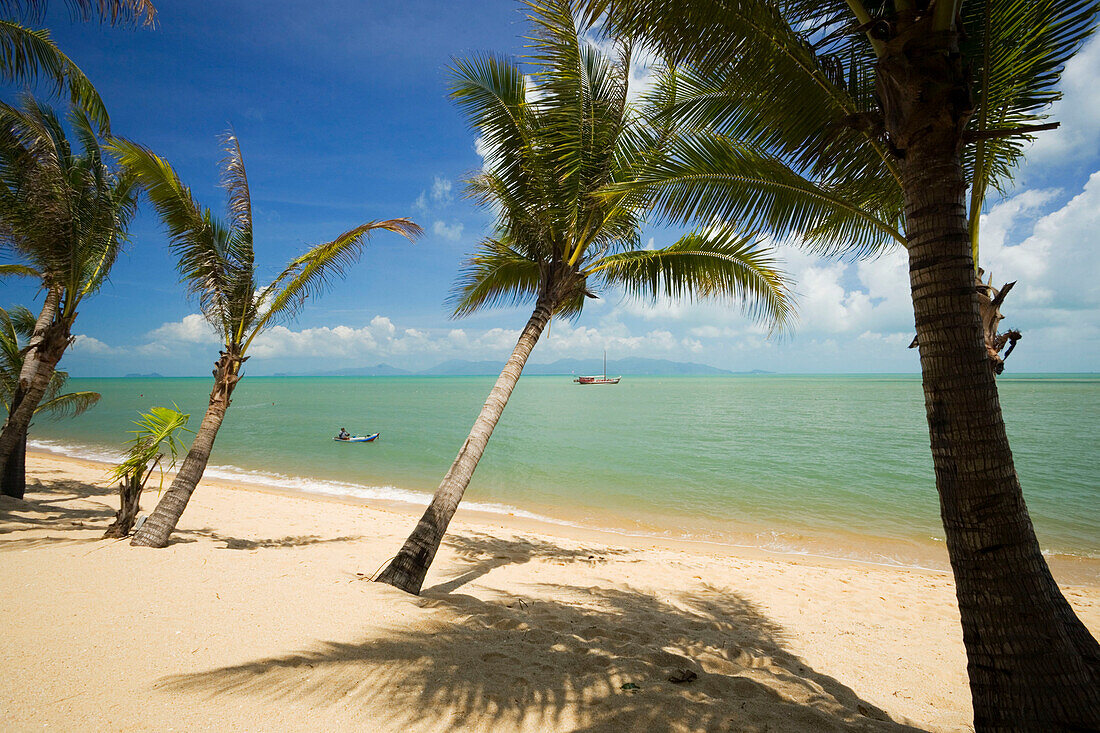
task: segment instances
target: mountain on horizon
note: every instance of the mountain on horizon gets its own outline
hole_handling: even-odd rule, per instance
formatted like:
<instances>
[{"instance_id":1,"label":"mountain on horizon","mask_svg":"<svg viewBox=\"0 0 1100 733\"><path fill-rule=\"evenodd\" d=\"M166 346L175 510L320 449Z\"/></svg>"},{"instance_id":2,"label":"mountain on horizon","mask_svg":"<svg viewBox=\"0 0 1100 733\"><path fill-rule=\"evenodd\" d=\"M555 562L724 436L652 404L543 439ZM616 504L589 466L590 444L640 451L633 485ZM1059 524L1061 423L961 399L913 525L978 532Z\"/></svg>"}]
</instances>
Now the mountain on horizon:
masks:
<instances>
[{"instance_id":1,"label":"mountain on horizon","mask_svg":"<svg viewBox=\"0 0 1100 733\"><path fill-rule=\"evenodd\" d=\"M420 371L405 370L383 363L372 366L354 367L331 371L294 374L278 373L274 376L494 376L499 374L505 361L476 361L452 359ZM704 364L638 357L629 357L607 362L607 374L637 376L767 374L772 373L761 370L735 372ZM549 375L600 374L604 368L601 359L570 359L566 358L547 363L527 363L523 373L530 375Z\"/></svg>"}]
</instances>

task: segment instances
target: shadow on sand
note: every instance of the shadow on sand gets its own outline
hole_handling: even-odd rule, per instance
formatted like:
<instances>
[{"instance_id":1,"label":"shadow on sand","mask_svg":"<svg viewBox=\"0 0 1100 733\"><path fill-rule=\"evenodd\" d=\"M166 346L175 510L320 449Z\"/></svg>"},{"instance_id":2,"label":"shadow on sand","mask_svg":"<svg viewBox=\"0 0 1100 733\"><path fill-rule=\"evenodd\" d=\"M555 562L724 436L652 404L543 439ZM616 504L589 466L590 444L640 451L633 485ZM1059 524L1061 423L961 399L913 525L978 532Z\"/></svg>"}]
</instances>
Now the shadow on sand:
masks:
<instances>
[{"instance_id":1,"label":"shadow on sand","mask_svg":"<svg viewBox=\"0 0 1100 733\"><path fill-rule=\"evenodd\" d=\"M382 730L507 730L511 729L601 731L912 731L835 679L812 670L782 647L782 631L745 599L729 591L706 586L697 592L653 595L628 587L530 586L538 600L496 591L491 601L449 591L512 561L601 562L601 555L535 541L508 541L466 536L450 541L475 567L414 599L387 587L365 583L364 614L398 607L400 623L360 642L320 642L302 650L227 667L161 679L156 688L173 694L192 693L219 699L250 695L273 702L294 701L313 706L368 706L373 728ZM680 685L669 680L683 669L698 677Z\"/></svg>"},{"instance_id":2,"label":"shadow on sand","mask_svg":"<svg viewBox=\"0 0 1100 733\"><path fill-rule=\"evenodd\" d=\"M0 497L0 536L28 530L56 530L60 532L87 529L98 529L102 532L114 517L116 508L100 500L115 493L112 489L70 480L39 480L28 481L26 498L22 500L9 497ZM48 545L96 541L94 537L37 536L0 539L0 550L27 549ZM92 505L73 506L68 503L79 500L92 500Z\"/></svg>"},{"instance_id":3,"label":"shadow on sand","mask_svg":"<svg viewBox=\"0 0 1100 733\"><path fill-rule=\"evenodd\" d=\"M205 538L215 542L224 543L224 547L218 549L239 550L249 550L300 547L321 544L344 542L352 542L358 540L361 536L322 537L318 535L309 535L287 536L280 538L253 539L228 536L207 528L199 530L179 530L174 534L170 544L199 541Z\"/></svg>"},{"instance_id":4,"label":"shadow on sand","mask_svg":"<svg viewBox=\"0 0 1100 733\"><path fill-rule=\"evenodd\" d=\"M56 530L61 533L77 530L97 530L101 534L114 519L118 502L116 489L75 481L37 478L28 483L26 498L22 500L0 496L0 535L33 530ZM361 536L324 537L317 535L286 536L279 538L243 538L226 535L209 528L194 530L178 530L172 537L170 544L184 544L207 540L224 544L223 550L253 550L269 548L288 548L358 540ZM0 551L31 548L58 544L93 543L104 539L100 536L41 536L0 539ZM153 493L144 499L156 499ZM103 540L116 543L119 539Z\"/></svg>"}]
</instances>

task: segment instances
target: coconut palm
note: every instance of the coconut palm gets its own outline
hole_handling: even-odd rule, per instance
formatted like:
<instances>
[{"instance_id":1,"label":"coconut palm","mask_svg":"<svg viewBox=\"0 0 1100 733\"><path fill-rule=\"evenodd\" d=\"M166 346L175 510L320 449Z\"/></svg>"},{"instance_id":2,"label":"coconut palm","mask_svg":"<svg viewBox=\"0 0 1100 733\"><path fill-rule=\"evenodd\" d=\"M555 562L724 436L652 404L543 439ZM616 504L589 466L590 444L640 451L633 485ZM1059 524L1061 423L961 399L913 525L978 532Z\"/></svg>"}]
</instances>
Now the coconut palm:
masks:
<instances>
[{"instance_id":1,"label":"coconut palm","mask_svg":"<svg viewBox=\"0 0 1100 733\"><path fill-rule=\"evenodd\" d=\"M48 3L44 0L0 0L0 81L7 83L32 84L42 79L53 85L56 90L68 90L73 105L83 108L102 130L106 130L109 123L107 111L95 88L78 66L59 49L53 41L48 30L27 28L23 22L40 22ZM153 25L157 13L150 0L68 0L67 4L73 16L85 21L97 18L119 25Z\"/></svg>"},{"instance_id":2,"label":"coconut palm","mask_svg":"<svg viewBox=\"0 0 1100 733\"><path fill-rule=\"evenodd\" d=\"M1099 7L1093 0L726 0L582 0L591 19L606 11L605 22L616 33L655 45L673 60L688 64L701 82L693 103L681 110L694 125L712 130L684 143L663 171L653 167L648 189L667 214L679 218L737 216L779 235L795 235L825 250L874 249L893 239L908 249L911 283L935 473L967 650L976 726L980 730L1055 730L1100 728L1100 647L1066 602L1043 559L1026 507L1006 436L994 376L997 364L986 347L975 275L979 218L986 191L1006 183L1028 137L1054 125L1042 123L1045 107L1056 98L1060 69L1092 30Z\"/></svg>"},{"instance_id":3,"label":"coconut palm","mask_svg":"<svg viewBox=\"0 0 1100 733\"><path fill-rule=\"evenodd\" d=\"M7 418L0 433L0 475L26 433L32 416L47 392L55 367L71 342L71 329L82 301L102 287L127 236L127 228L135 210L135 190L128 175L114 171L106 161L88 115L77 109L68 114L68 123L80 146L74 148L59 117L28 96L20 110L0 102L0 251L16 262L0 266L0 275L25 275L39 280L46 297L27 347L25 358Z\"/></svg>"},{"instance_id":4,"label":"coconut palm","mask_svg":"<svg viewBox=\"0 0 1100 733\"><path fill-rule=\"evenodd\" d=\"M644 123L670 100L656 95L639 110L627 101L629 50L614 60L579 38L568 0L528 3L534 32L529 76L515 62L494 56L478 56L454 63L451 96L463 109L488 149L486 169L468 182L470 196L496 213L496 225L468 262L454 292L454 312L458 317L495 304L534 301L534 309L470 433L413 533L377 580L417 594L443 537L530 353L553 316L576 316L596 290L616 288L641 298L710 296L742 298L754 316L777 326L790 317L791 305L785 285L769 252L756 246L753 237L737 237L721 226L695 232L660 250L642 249L639 232L648 203L641 197L601 195L610 185L630 179L636 166L659 152L667 134Z\"/></svg>"},{"instance_id":5,"label":"coconut palm","mask_svg":"<svg viewBox=\"0 0 1100 733\"><path fill-rule=\"evenodd\" d=\"M32 312L21 305L8 310L0 309L0 405L6 414L9 412L17 387L24 360L26 342L32 337L36 320ZM63 391L68 378L67 372L56 370L52 375L42 400L33 413L34 416L43 415L55 418L74 417L88 410L98 402L101 395L95 392L87 391L67 393ZM6 463L5 494L21 499L25 488L25 468L26 432L18 442L14 456Z\"/></svg>"},{"instance_id":6,"label":"coconut palm","mask_svg":"<svg viewBox=\"0 0 1100 733\"><path fill-rule=\"evenodd\" d=\"M130 446L123 461L110 470L110 478L119 481L120 508L114 521L103 534L105 538L120 538L129 535L140 509L140 497L147 481L159 466L162 489L165 470L173 470L182 445L177 436L178 432L185 430L190 415L181 412L175 405L174 408L152 407L148 413L139 413L139 419L132 423L138 427L130 432L135 437L129 441ZM167 451L168 457L167 465L163 462Z\"/></svg>"},{"instance_id":7,"label":"coconut palm","mask_svg":"<svg viewBox=\"0 0 1100 733\"><path fill-rule=\"evenodd\" d=\"M167 228L170 247L178 259L177 267L190 295L197 299L203 315L223 340L224 347L213 371L214 383L206 413L176 477L149 518L134 535L133 546L165 547L202 475L252 343L268 327L293 318L309 298L319 295L333 278L342 277L347 268L359 259L365 240L376 231L392 231L413 241L421 232L420 226L403 218L363 223L293 259L271 283L263 287L257 280L254 257L252 207L247 176L237 137L231 132L222 137L226 153L222 167L222 182L228 193L228 222L217 219L210 210L199 206L168 163L144 147L128 141L116 141L114 146L125 168L136 177Z\"/></svg>"}]
</instances>

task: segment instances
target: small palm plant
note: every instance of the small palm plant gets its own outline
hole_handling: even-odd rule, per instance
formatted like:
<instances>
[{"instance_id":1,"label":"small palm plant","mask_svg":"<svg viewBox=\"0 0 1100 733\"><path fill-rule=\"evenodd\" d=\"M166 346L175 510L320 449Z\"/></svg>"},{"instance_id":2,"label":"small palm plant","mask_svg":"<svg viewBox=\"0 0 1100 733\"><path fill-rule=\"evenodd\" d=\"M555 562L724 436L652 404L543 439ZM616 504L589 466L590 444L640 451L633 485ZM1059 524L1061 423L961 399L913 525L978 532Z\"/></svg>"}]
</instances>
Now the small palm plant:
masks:
<instances>
[{"instance_id":1,"label":"small palm plant","mask_svg":"<svg viewBox=\"0 0 1100 733\"><path fill-rule=\"evenodd\" d=\"M245 167L237 136L228 132L223 138L225 151L222 180L229 196L229 223L217 220L209 209L199 206L168 162L138 144L119 140L113 144L124 167L139 181L168 230L170 247L178 259L177 267L190 295L197 298L203 315L223 339L224 347L213 369L214 383L207 410L193 442L173 482L149 518L134 535L133 546L165 547L206 467L215 440L253 340L271 325L293 318L309 298L320 294L333 278L342 277L347 268L359 259L365 240L376 231L391 231L413 241L422 231L416 223L404 218L367 222L313 248L291 261L271 283L263 287L257 280L253 246L252 206Z\"/></svg>"},{"instance_id":2,"label":"small palm plant","mask_svg":"<svg viewBox=\"0 0 1100 733\"><path fill-rule=\"evenodd\" d=\"M26 344L33 335L36 318L29 309L20 306L8 310L0 309L0 403L6 415L9 412L17 387L25 356ZM33 416L44 415L57 419L78 416L93 406L100 400L100 394L93 391L63 392L69 376L65 371L54 370L42 399L34 411ZM15 453L5 466L5 495L22 498L25 490L25 457L27 436L25 431L17 443Z\"/></svg>"},{"instance_id":3,"label":"small palm plant","mask_svg":"<svg viewBox=\"0 0 1100 733\"><path fill-rule=\"evenodd\" d=\"M126 241L129 223L136 210L136 192L128 175L115 170L106 160L88 115L77 109L68 114L68 124L80 147L70 142L61 118L27 95L19 109L0 102L0 253L15 261L0 266L0 276L18 275L38 279L46 296L27 349L8 416L0 433L0 475L25 434L30 420L48 389L57 364L72 341L71 330L83 300L96 293L106 281L120 249Z\"/></svg>"},{"instance_id":4,"label":"small palm plant","mask_svg":"<svg viewBox=\"0 0 1100 733\"><path fill-rule=\"evenodd\" d=\"M140 497L146 483L155 470L159 468L162 489L165 471L174 469L182 445L177 436L178 432L185 431L190 415L181 412L177 405L172 408L152 407L148 413L140 413L140 418L133 423L138 428L128 432L135 437L130 440L126 458L110 471L111 480L119 480L120 508L113 523L106 530L104 538L121 538L129 535L140 509ZM166 452L169 459L166 466L163 460Z\"/></svg>"},{"instance_id":5,"label":"small palm plant","mask_svg":"<svg viewBox=\"0 0 1100 733\"><path fill-rule=\"evenodd\" d=\"M642 249L639 232L649 203L645 197L609 194L611 186L631 179L638 165L661 152L666 133L645 124L670 102L661 95L647 100L639 110L627 101L630 52L615 60L579 38L568 0L529 3L534 31L530 76L512 61L487 55L455 63L451 96L464 110L489 149L486 170L469 181L468 190L476 201L496 211L495 231L482 242L460 278L454 298L454 313L459 316L496 304L534 301L535 308L469 435L413 533L377 580L416 594L530 353L553 316L576 316L596 289L617 289L642 298L712 297L739 298L753 315L777 327L789 318L792 307L784 280L768 250L755 246L755 238L735 235L721 225L687 235L665 249Z\"/></svg>"}]
</instances>

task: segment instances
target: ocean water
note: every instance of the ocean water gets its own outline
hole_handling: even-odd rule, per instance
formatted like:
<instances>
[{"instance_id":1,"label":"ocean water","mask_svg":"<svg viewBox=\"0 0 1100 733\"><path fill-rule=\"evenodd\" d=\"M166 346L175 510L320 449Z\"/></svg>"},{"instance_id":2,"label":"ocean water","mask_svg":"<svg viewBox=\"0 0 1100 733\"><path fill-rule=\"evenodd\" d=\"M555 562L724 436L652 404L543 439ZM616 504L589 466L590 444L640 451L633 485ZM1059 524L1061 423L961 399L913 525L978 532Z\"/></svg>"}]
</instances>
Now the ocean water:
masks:
<instances>
[{"instance_id":1,"label":"ocean water","mask_svg":"<svg viewBox=\"0 0 1100 733\"><path fill-rule=\"evenodd\" d=\"M916 565L942 563L942 537L919 376L867 376L626 377L618 386L578 386L568 377L522 377L465 496L470 508L619 531ZM492 377L246 378L240 383L211 457L210 475L315 492L424 505L446 471L493 384ZM1048 554L1100 559L1100 377L1093 375L1027 375L1000 378L1001 399L1019 473L1043 549ZM192 414L192 428L200 422L210 388L209 378L165 379L72 379L71 388L102 392L101 404L75 420L37 422L32 431L31 446L108 459L120 452L137 411L174 403ZM341 426L355 434L382 433L374 444L340 444L331 439Z\"/></svg>"}]
</instances>

